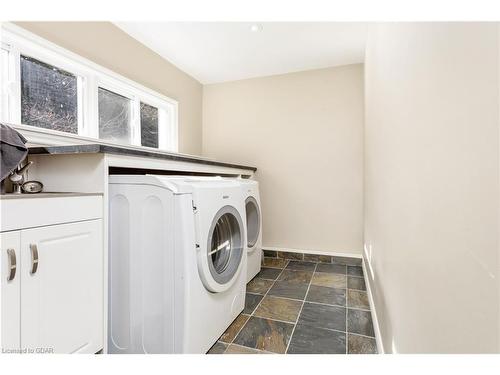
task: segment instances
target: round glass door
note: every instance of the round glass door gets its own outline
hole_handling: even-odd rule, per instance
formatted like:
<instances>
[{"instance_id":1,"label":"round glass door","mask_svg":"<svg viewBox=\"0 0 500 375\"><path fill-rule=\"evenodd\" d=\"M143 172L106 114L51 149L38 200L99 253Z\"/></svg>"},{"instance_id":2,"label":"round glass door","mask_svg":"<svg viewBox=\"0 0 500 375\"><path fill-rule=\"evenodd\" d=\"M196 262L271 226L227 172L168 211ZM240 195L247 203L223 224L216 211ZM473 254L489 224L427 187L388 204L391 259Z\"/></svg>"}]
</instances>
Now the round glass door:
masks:
<instances>
[{"instance_id":1,"label":"round glass door","mask_svg":"<svg viewBox=\"0 0 500 375\"><path fill-rule=\"evenodd\" d=\"M231 206L224 206L216 215L211 226L208 241L208 261L210 272L214 280L220 284L224 284L230 281L236 273L241 262L243 245L242 226L241 218L236 209Z\"/></svg>"},{"instance_id":2,"label":"round glass door","mask_svg":"<svg viewBox=\"0 0 500 375\"><path fill-rule=\"evenodd\" d=\"M257 202L254 197L247 197L245 204L246 213L247 231L247 247L252 248L257 242L259 237L260 229L260 215L259 208Z\"/></svg>"}]
</instances>

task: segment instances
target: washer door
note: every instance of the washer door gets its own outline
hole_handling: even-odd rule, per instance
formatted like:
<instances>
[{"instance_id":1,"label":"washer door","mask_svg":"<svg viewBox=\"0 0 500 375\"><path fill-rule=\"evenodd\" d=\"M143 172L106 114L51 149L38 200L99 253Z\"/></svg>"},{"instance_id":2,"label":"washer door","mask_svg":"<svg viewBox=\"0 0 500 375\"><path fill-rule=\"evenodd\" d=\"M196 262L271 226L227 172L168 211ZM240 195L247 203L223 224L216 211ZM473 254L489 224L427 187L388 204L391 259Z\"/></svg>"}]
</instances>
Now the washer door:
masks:
<instances>
[{"instance_id":1,"label":"washer door","mask_svg":"<svg viewBox=\"0 0 500 375\"><path fill-rule=\"evenodd\" d=\"M241 217L236 209L231 206L225 206L218 211L213 220L210 228L207 242L206 253L199 252L200 275L204 285L210 292L223 292L231 287L238 275L243 256L244 240L243 224Z\"/></svg>"},{"instance_id":2,"label":"washer door","mask_svg":"<svg viewBox=\"0 0 500 375\"><path fill-rule=\"evenodd\" d=\"M258 204L254 197L251 196L246 199L245 204L246 215L247 231L247 247L249 251L253 250L253 249L257 242L259 237L261 224L260 212Z\"/></svg>"}]
</instances>

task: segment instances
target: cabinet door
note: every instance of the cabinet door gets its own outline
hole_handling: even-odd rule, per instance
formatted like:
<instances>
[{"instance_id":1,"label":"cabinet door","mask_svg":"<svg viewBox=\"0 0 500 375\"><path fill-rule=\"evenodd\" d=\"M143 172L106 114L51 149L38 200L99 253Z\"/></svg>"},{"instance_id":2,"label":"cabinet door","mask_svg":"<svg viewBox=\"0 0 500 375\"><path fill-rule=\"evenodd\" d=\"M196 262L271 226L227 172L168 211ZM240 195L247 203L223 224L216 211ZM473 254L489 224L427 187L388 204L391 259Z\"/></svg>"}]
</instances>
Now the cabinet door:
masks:
<instances>
[{"instance_id":1,"label":"cabinet door","mask_svg":"<svg viewBox=\"0 0 500 375\"><path fill-rule=\"evenodd\" d=\"M21 347L27 351L65 353L94 353L103 348L103 263L102 220L94 220L67 224L57 225L26 230L21 231L21 263L22 267L21 286Z\"/></svg>"},{"instance_id":2,"label":"cabinet door","mask_svg":"<svg viewBox=\"0 0 500 375\"><path fill-rule=\"evenodd\" d=\"M6 353L20 349L20 267L19 263L20 259L20 231L0 233L0 278L0 328L1 352Z\"/></svg>"}]
</instances>

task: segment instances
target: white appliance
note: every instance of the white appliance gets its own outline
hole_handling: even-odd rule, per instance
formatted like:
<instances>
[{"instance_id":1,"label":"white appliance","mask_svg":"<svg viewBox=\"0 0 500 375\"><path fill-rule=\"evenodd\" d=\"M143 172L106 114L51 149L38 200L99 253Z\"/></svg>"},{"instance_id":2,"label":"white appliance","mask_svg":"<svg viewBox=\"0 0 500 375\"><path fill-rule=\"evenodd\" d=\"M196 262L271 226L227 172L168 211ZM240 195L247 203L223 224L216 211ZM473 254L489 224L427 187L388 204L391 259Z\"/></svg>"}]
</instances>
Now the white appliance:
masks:
<instances>
[{"instance_id":1,"label":"white appliance","mask_svg":"<svg viewBox=\"0 0 500 375\"><path fill-rule=\"evenodd\" d=\"M253 279L261 270L262 248L262 220L259 190L258 182L254 180L244 179L239 179L243 192L243 198L245 202L246 231L247 235L246 247L247 251L247 282Z\"/></svg>"},{"instance_id":2,"label":"white appliance","mask_svg":"<svg viewBox=\"0 0 500 375\"><path fill-rule=\"evenodd\" d=\"M246 289L245 210L241 187L237 180L227 180L178 176L110 176L109 195L110 204L109 307L109 353L206 353L243 309Z\"/></svg>"}]
</instances>

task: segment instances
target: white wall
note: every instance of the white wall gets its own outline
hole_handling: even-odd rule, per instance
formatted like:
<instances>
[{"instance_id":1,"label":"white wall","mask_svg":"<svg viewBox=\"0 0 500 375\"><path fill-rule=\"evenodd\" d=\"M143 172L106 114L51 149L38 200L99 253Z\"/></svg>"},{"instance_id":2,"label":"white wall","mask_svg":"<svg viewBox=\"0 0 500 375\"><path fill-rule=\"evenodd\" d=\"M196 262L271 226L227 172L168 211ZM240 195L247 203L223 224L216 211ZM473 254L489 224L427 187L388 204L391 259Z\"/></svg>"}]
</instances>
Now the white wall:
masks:
<instances>
[{"instance_id":1,"label":"white wall","mask_svg":"<svg viewBox=\"0 0 500 375\"><path fill-rule=\"evenodd\" d=\"M499 120L498 33L496 24L435 23L431 24L379 24L370 31L365 66L366 113L365 134L365 242L371 250L371 265L374 273L371 285L385 350L406 353L424 352L447 353L496 352L499 347L498 235L499 179Z\"/></svg>"},{"instance_id":2,"label":"white wall","mask_svg":"<svg viewBox=\"0 0 500 375\"><path fill-rule=\"evenodd\" d=\"M263 217L263 245L269 247L361 254L362 249L363 131L363 69L361 64L352 65L204 86L203 99L203 154L218 159L258 166L257 179L260 183Z\"/></svg>"}]
</instances>

